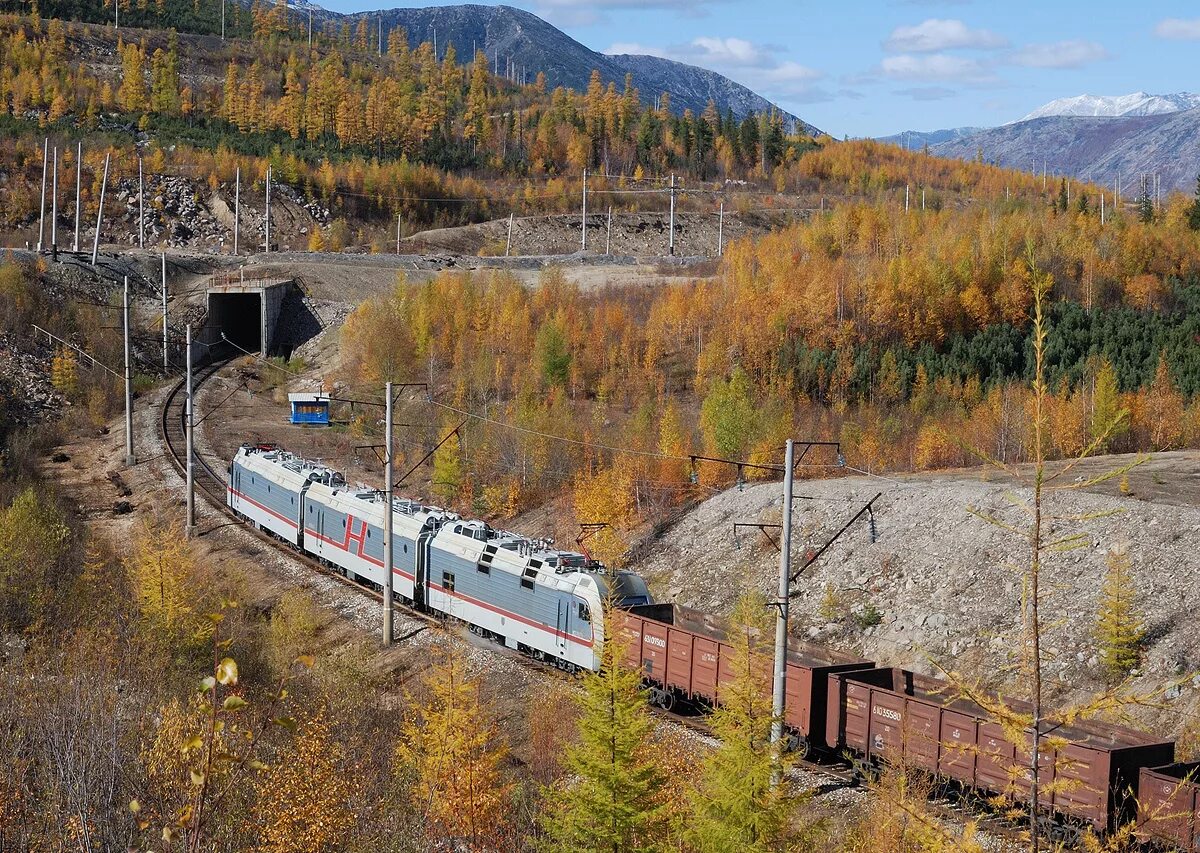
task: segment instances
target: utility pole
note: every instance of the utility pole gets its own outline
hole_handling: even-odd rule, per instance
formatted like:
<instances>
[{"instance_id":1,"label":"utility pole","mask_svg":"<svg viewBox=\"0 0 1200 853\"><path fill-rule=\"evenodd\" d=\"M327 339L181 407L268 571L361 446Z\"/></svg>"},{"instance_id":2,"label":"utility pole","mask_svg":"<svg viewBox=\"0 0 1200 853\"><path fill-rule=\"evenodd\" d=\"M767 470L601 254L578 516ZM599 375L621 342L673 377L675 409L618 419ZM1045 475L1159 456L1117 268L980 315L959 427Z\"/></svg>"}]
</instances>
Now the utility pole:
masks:
<instances>
[{"instance_id":1,"label":"utility pole","mask_svg":"<svg viewBox=\"0 0 1200 853\"><path fill-rule=\"evenodd\" d=\"M185 526L187 539L193 538L196 529L194 483L193 443L194 439L193 386L191 331L192 327L190 323L186 326L185 340L186 384L185 417L186 488L186 513Z\"/></svg>"},{"instance_id":2,"label":"utility pole","mask_svg":"<svg viewBox=\"0 0 1200 853\"><path fill-rule=\"evenodd\" d=\"M107 182L111 153L106 153L105 164L103 174L101 192L99 202L97 220L92 257L92 263L94 267L97 264L98 256L98 248L103 215L103 208Z\"/></svg>"},{"instance_id":3,"label":"utility pole","mask_svg":"<svg viewBox=\"0 0 1200 853\"><path fill-rule=\"evenodd\" d=\"M140 155L138 159L139 183L139 249L144 249L144 186L143 159Z\"/></svg>"},{"instance_id":4,"label":"utility pole","mask_svg":"<svg viewBox=\"0 0 1200 853\"><path fill-rule=\"evenodd\" d=\"M1106 193L1102 192L1101 197L1101 225L1103 226L1105 223L1105 194Z\"/></svg>"},{"instance_id":5,"label":"utility pole","mask_svg":"<svg viewBox=\"0 0 1200 853\"><path fill-rule=\"evenodd\" d=\"M675 230L674 226L675 210L675 174L670 175L670 188L669 192L670 198L669 229L669 255L674 257L675 251Z\"/></svg>"},{"instance_id":6,"label":"utility pole","mask_svg":"<svg viewBox=\"0 0 1200 853\"><path fill-rule=\"evenodd\" d=\"M265 220L265 252L269 254L271 245L270 236L270 201L271 179L271 168L269 165L266 176L266 185L265 208L266 213Z\"/></svg>"},{"instance_id":7,"label":"utility pole","mask_svg":"<svg viewBox=\"0 0 1200 853\"><path fill-rule=\"evenodd\" d=\"M77 169L75 209L75 222L73 248L72 251L78 254L79 250L80 224L81 192L82 142L78 142L76 164Z\"/></svg>"},{"instance_id":8,"label":"utility pole","mask_svg":"<svg viewBox=\"0 0 1200 853\"><path fill-rule=\"evenodd\" d=\"M312 9L311 4L308 11L308 47L311 52L312 46Z\"/></svg>"},{"instance_id":9,"label":"utility pole","mask_svg":"<svg viewBox=\"0 0 1200 853\"><path fill-rule=\"evenodd\" d=\"M52 204L51 227L51 250L53 258L57 261L57 241L58 193L58 175L59 171L58 158L58 149L56 145L53 154Z\"/></svg>"},{"instance_id":10,"label":"utility pole","mask_svg":"<svg viewBox=\"0 0 1200 853\"><path fill-rule=\"evenodd\" d=\"M385 388L386 399L385 412L385 447L384 454L385 498L383 532L384 589L383 594L384 611L383 642L384 646L391 646L393 639L393 553L394 549L393 534L393 401L392 382L387 382Z\"/></svg>"},{"instance_id":11,"label":"utility pole","mask_svg":"<svg viewBox=\"0 0 1200 853\"><path fill-rule=\"evenodd\" d=\"M131 361L131 333L129 287L129 279L126 275L124 279L123 302L124 352L125 431L125 463L128 468L136 464L136 459L134 455L132 408L133 403Z\"/></svg>"},{"instance_id":12,"label":"utility pole","mask_svg":"<svg viewBox=\"0 0 1200 853\"><path fill-rule=\"evenodd\" d=\"M398 256L401 252L401 241L402 219L402 214L398 214L397 219L397 248L396 252Z\"/></svg>"},{"instance_id":13,"label":"utility pole","mask_svg":"<svg viewBox=\"0 0 1200 853\"><path fill-rule=\"evenodd\" d=\"M235 174L235 207L234 211L235 215L234 240L234 255L237 256L239 252L240 212L240 166L237 166Z\"/></svg>"},{"instance_id":14,"label":"utility pole","mask_svg":"<svg viewBox=\"0 0 1200 853\"><path fill-rule=\"evenodd\" d=\"M786 445L783 478L782 535L780 545L780 556L778 597L775 603L777 610L774 669L771 741L775 748L776 769L773 774L776 785L781 777L781 760L786 691L786 670L789 600L794 458L794 441L788 438Z\"/></svg>"},{"instance_id":15,"label":"utility pole","mask_svg":"<svg viewBox=\"0 0 1200 853\"><path fill-rule=\"evenodd\" d=\"M225 24L226 10L225 8L227 0L221 0L221 37L223 42L226 38Z\"/></svg>"},{"instance_id":16,"label":"utility pole","mask_svg":"<svg viewBox=\"0 0 1200 853\"><path fill-rule=\"evenodd\" d=\"M606 242L606 249L605 253L607 257L611 255L611 238L612 216L612 207L610 204L608 207L607 219Z\"/></svg>"},{"instance_id":17,"label":"utility pole","mask_svg":"<svg viewBox=\"0 0 1200 853\"><path fill-rule=\"evenodd\" d=\"M908 213L910 208L910 186L906 183L905 194L905 212Z\"/></svg>"},{"instance_id":18,"label":"utility pole","mask_svg":"<svg viewBox=\"0 0 1200 853\"><path fill-rule=\"evenodd\" d=\"M161 258L162 269L161 276L162 323L163 345L163 364L164 372L169 371L168 352L168 303L167 280L167 269L165 252L163 252Z\"/></svg>"},{"instance_id":19,"label":"utility pole","mask_svg":"<svg viewBox=\"0 0 1200 853\"><path fill-rule=\"evenodd\" d=\"M926 210L926 200L925 202L926 195L926 191L924 186L921 191L921 210L924 211Z\"/></svg>"},{"instance_id":20,"label":"utility pole","mask_svg":"<svg viewBox=\"0 0 1200 853\"><path fill-rule=\"evenodd\" d=\"M508 224L505 255L506 257L510 256L511 248L512 232L514 220L514 212L510 211L510 215Z\"/></svg>"},{"instance_id":21,"label":"utility pole","mask_svg":"<svg viewBox=\"0 0 1200 853\"><path fill-rule=\"evenodd\" d=\"M384 52L383 47L384 42L383 33L383 24L382 13L378 17L378 48L379 56L382 57Z\"/></svg>"},{"instance_id":22,"label":"utility pole","mask_svg":"<svg viewBox=\"0 0 1200 853\"><path fill-rule=\"evenodd\" d=\"M582 213L582 229L581 252L586 252L587 226L587 170L585 166L583 170L583 174Z\"/></svg>"},{"instance_id":23,"label":"utility pole","mask_svg":"<svg viewBox=\"0 0 1200 853\"><path fill-rule=\"evenodd\" d=\"M723 257L723 223L724 201L722 200L719 207L718 222L718 257Z\"/></svg>"},{"instance_id":24,"label":"utility pole","mask_svg":"<svg viewBox=\"0 0 1200 853\"><path fill-rule=\"evenodd\" d=\"M43 164L43 170L41 188L41 195L39 223L39 234L37 244L37 251L41 252L44 245L47 183L49 159L49 155L48 136L44 141Z\"/></svg>"}]
</instances>

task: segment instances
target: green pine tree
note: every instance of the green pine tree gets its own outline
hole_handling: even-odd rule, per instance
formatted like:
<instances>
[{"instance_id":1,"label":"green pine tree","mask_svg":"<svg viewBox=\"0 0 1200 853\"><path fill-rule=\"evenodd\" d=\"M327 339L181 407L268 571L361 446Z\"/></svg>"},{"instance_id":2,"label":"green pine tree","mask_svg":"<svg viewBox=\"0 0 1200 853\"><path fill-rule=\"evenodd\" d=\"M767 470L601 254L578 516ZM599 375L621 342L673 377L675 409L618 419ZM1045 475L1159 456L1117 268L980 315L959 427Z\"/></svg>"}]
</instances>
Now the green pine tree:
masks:
<instances>
[{"instance_id":1,"label":"green pine tree","mask_svg":"<svg viewBox=\"0 0 1200 853\"><path fill-rule=\"evenodd\" d=\"M1135 604L1136 593L1130 556L1125 548L1115 548L1106 556L1107 570L1101 590L1096 619L1095 633L1101 666L1108 677L1115 681L1123 680L1138 663L1145 636L1142 617Z\"/></svg>"},{"instance_id":2,"label":"green pine tree","mask_svg":"<svg viewBox=\"0 0 1200 853\"><path fill-rule=\"evenodd\" d=\"M739 600L727 640L733 651L731 669L735 676L721 691L721 706L712 714L711 727L722 744L708 757L697 785L690 794L690 813L685 835L690 846L699 853L755 853L796 848L788 817L794 805L786 783L772 784L777 767L777 752L770 740L773 716L770 680L771 666L765 638L769 628L769 612L762 596L747 594Z\"/></svg>"},{"instance_id":3,"label":"green pine tree","mask_svg":"<svg viewBox=\"0 0 1200 853\"><path fill-rule=\"evenodd\" d=\"M566 752L564 763L570 778L565 788L554 786L543 791L546 809L539 822L544 833L542 849L551 853L619 853L655 850L660 847L662 811L658 795L663 781L650 757L649 740L652 723L641 688L641 672L624 665L622 646L610 639L603 644L600 671L585 676L579 702L581 713L577 736ZM606 612L605 625L613 624Z\"/></svg>"},{"instance_id":4,"label":"green pine tree","mask_svg":"<svg viewBox=\"0 0 1200 853\"><path fill-rule=\"evenodd\" d=\"M1142 187L1142 191L1138 199L1138 208L1139 220L1143 223L1152 223L1155 218L1154 200L1150 193L1149 182L1143 177Z\"/></svg>"},{"instance_id":5,"label":"green pine tree","mask_svg":"<svg viewBox=\"0 0 1200 853\"><path fill-rule=\"evenodd\" d=\"M1200 175L1197 179L1196 197L1192 204L1188 210L1188 224L1191 230L1200 231Z\"/></svg>"}]
</instances>

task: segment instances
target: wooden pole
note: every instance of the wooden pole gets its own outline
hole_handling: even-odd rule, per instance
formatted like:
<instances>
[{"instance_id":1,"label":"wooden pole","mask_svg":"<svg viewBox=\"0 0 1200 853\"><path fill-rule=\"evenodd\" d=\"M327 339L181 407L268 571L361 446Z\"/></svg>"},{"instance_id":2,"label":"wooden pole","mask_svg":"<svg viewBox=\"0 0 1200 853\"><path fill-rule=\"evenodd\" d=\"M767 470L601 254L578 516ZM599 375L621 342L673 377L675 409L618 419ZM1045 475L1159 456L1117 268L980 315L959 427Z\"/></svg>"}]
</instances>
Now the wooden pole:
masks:
<instances>
[{"instance_id":1,"label":"wooden pole","mask_svg":"<svg viewBox=\"0 0 1200 853\"><path fill-rule=\"evenodd\" d=\"M508 257L511 251L512 229L513 229L514 213L510 211L510 215L508 224L506 246L505 256Z\"/></svg>"},{"instance_id":2,"label":"wooden pole","mask_svg":"<svg viewBox=\"0 0 1200 853\"><path fill-rule=\"evenodd\" d=\"M51 250L55 258L57 258L57 230L58 208L58 175L59 171L58 154L58 149L56 145L53 152L52 204L51 225Z\"/></svg>"},{"instance_id":3,"label":"wooden pole","mask_svg":"<svg viewBox=\"0 0 1200 853\"><path fill-rule=\"evenodd\" d=\"M126 275L124 279L123 302L124 354L125 431L125 466L130 467L136 464L133 443L133 427L132 412L133 402L131 356L131 329L129 287L129 279Z\"/></svg>"},{"instance_id":4,"label":"wooden pole","mask_svg":"<svg viewBox=\"0 0 1200 853\"><path fill-rule=\"evenodd\" d=\"M718 257L723 257L723 221L724 203L722 199L720 203L719 212L718 235Z\"/></svg>"},{"instance_id":5,"label":"wooden pole","mask_svg":"<svg viewBox=\"0 0 1200 853\"><path fill-rule=\"evenodd\" d=\"M47 185L49 160L49 154L48 137L44 140L43 163L43 170L41 188L40 214L39 219L39 234L37 242L37 251L41 252L44 246L45 226Z\"/></svg>"},{"instance_id":6,"label":"wooden pole","mask_svg":"<svg viewBox=\"0 0 1200 853\"><path fill-rule=\"evenodd\" d=\"M235 207L234 211L235 215L234 240L234 255L237 256L239 252L240 218L240 166L237 166L235 176Z\"/></svg>"}]
</instances>

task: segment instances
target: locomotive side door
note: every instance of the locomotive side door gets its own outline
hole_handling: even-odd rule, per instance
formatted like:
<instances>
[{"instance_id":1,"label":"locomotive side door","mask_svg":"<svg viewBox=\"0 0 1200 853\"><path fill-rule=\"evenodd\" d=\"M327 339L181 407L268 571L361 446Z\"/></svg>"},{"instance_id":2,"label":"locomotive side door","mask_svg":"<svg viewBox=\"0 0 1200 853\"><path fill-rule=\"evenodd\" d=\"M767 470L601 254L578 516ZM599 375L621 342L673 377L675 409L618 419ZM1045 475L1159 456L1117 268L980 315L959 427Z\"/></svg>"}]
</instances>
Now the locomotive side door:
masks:
<instances>
[{"instance_id":1,"label":"locomotive side door","mask_svg":"<svg viewBox=\"0 0 1200 853\"><path fill-rule=\"evenodd\" d=\"M427 610L426 596L427 582L431 552L432 539L435 531L427 528L419 533L417 538L414 577L413 600L415 608L419 611Z\"/></svg>"}]
</instances>

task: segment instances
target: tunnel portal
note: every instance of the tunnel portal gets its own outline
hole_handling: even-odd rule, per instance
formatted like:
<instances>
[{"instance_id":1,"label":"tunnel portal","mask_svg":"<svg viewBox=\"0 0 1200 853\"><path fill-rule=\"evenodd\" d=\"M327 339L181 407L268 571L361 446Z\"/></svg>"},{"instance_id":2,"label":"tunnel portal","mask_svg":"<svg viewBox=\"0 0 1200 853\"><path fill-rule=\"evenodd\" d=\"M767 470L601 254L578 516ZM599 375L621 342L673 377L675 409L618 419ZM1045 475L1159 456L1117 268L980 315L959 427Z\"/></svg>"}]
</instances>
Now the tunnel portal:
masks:
<instances>
[{"instance_id":1,"label":"tunnel portal","mask_svg":"<svg viewBox=\"0 0 1200 853\"><path fill-rule=\"evenodd\" d=\"M226 339L239 349L268 356L276 354L278 340L277 327L284 298L293 286L292 280L274 279L231 283L210 287L207 292L208 315L202 339L207 345L214 346Z\"/></svg>"}]
</instances>

